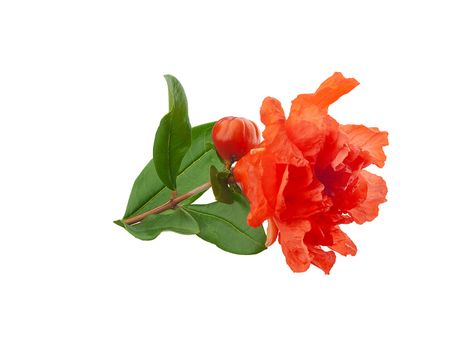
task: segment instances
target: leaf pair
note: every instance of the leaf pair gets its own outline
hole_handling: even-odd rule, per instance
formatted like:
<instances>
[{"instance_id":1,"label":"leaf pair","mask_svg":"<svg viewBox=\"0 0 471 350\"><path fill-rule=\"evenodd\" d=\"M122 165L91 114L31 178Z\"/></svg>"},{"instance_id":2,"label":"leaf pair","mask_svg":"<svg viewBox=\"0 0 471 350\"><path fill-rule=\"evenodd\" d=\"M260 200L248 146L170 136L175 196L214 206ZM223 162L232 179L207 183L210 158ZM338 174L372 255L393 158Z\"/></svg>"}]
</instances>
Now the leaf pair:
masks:
<instances>
[{"instance_id":1,"label":"leaf pair","mask_svg":"<svg viewBox=\"0 0 471 350\"><path fill-rule=\"evenodd\" d=\"M124 228L135 237L142 240L154 240L161 232L170 230L182 234L194 234L228 252L245 255L258 253L265 249L265 235L262 227L255 228L251 227L246 224L246 217L249 209L247 201L243 196L236 194L232 206L218 202L201 205L189 205L157 214L150 215L137 224L133 225L124 224Z\"/></svg>"},{"instance_id":2,"label":"leaf pair","mask_svg":"<svg viewBox=\"0 0 471 350\"><path fill-rule=\"evenodd\" d=\"M215 151L211 136L214 123L204 124L191 128L188 117L187 99L183 88L176 78L166 74L169 94L169 113L163 117L156 134L154 145L154 157L144 168L135 181L129 199L124 218L115 222L124 228L135 237L144 240L153 240L162 232L168 230L183 234L196 234L201 238L216 245L222 249L237 254L255 254L265 249L265 234L262 226L254 228L247 225L246 220L250 208L245 197L231 190L230 197L227 197L227 178L229 172L218 172L216 168L222 168L223 164ZM212 181L216 191L223 194L215 196L221 201L208 204L191 205L203 192L194 195L182 201L175 207L157 214L150 214L138 223L131 225L123 223L125 220L166 204L174 194L180 195L188 192L208 182L210 169L217 180Z\"/></svg>"},{"instance_id":3,"label":"leaf pair","mask_svg":"<svg viewBox=\"0 0 471 350\"><path fill-rule=\"evenodd\" d=\"M208 181L208 170L211 165L222 166L222 163L216 153L212 145L211 132L214 122L193 127L191 134L191 145L181 163L176 179L177 188L179 193L185 193L199 186ZM167 202L170 197L172 192L163 182L158 175L152 159L145 167L135 181L133 186L124 217L124 219L143 213ZM183 201L181 204L191 203L198 198L200 194Z\"/></svg>"}]
</instances>

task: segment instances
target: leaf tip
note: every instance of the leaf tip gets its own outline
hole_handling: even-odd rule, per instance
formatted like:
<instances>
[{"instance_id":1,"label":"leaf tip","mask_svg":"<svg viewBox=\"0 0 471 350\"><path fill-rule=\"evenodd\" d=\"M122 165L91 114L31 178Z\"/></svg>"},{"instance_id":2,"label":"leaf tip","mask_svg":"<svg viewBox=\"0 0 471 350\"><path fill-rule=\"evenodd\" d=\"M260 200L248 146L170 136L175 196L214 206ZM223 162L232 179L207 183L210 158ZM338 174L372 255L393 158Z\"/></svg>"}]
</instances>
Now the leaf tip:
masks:
<instances>
[{"instance_id":1,"label":"leaf tip","mask_svg":"<svg viewBox=\"0 0 471 350\"><path fill-rule=\"evenodd\" d=\"M178 81L178 79L174 76L170 74L165 74L163 75L165 79L168 82L166 83L171 83L173 81Z\"/></svg>"},{"instance_id":2,"label":"leaf tip","mask_svg":"<svg viewBox=\"0 0 471 350\"><path fill-rule=\"evenodd\" d=\"M121 221L123 220L116 220L112 222L121 227L125 227L123 222Z\"/></svg>"}]
</instances>

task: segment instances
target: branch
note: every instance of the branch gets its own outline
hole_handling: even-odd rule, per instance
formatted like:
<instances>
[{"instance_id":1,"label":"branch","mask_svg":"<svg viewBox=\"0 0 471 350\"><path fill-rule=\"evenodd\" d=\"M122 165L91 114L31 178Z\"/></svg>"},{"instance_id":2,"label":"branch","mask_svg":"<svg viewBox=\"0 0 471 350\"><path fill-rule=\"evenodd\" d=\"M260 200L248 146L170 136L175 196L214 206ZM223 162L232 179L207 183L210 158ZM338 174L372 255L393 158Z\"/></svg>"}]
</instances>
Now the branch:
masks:
<instances>
[{"instance_id":1,"label":"branch","mask_svg":"<svg viewBox=\"0 0 471 350\"><path fill-rule=\"evenodd\" d=\"M142 220L149 215L153 214L157 214L169 209L173 209L181 202L201 192L203 192L210 188L211 186L210 182L207 182L180 196L172 196L170 200L164 204L138 215L123 220L123 223L129 225L136 223Z\"/></svg>"}]
</instances>

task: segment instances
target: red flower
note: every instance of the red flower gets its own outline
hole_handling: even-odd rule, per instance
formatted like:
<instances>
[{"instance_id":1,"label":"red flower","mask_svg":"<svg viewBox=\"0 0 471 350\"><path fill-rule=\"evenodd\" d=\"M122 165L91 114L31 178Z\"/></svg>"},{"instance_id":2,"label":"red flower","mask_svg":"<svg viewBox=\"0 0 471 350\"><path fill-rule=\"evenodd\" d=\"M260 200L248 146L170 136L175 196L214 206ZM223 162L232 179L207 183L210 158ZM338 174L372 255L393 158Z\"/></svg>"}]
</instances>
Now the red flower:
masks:
<instances>
[{"instance_id":1,"label":"red flower","mask_svg":"<svg viewBox=\"0 0 471 350\"><path fill-rule=\"evenodd\" d=\"M388 133L361 125L341 125L328 114L328 106L358 85L357 80L344 78L341 73L336 73L321 85L315 93L299 95L293 102L287 120L279 101L270 97L264 99L261 109L261 119L266 127L263 133L264 141L237 162L233 172L250 202L249 225L257 226L268 219L267 247L278 238L288 264L294 272L306 271L312 263L328 274L336 259L334 251L343 255L355 255L357 250L355 245L338 225L354 222L360 224L374 219L378 214L378 205L386 201L387 188L385 180L363 169L372 164L383 168L386 157L382 148L388 144Z\"/></svg>"}]
</instances>

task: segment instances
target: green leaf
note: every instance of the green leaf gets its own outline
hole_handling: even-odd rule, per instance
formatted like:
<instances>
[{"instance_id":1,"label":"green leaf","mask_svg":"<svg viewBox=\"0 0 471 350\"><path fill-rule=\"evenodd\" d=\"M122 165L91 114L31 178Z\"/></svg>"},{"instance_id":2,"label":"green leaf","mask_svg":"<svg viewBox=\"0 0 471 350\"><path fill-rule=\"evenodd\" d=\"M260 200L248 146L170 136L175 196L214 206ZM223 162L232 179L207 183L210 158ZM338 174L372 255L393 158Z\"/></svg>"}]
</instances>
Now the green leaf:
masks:
<instances>
[{"instance_id":1,"label":"green leaf","mask_svg":"<svg viewBox=\"0 0 471 350\"><path fill-rule=\"evenodd\" d=\"M227 180L230 173L226 171L219 172L215 166L211 166L210 171L210 179L213 193L217 201L224 203L229 204L233 203L233 199L232 194L228 186L228 182Z\"/></svg>"},{"instance_id":2,"label":"green leaf","mask_svg":"<svg viewBox=\"0 0 471 350\"><path fill-rule=\"evenodd\" d=\"M202 205L192 205L186 206L186 210L195 218L199 225L200 229L198 236L207 241L216 245L220 248L231 253L246 255L259 253L265 249L266 236L262 226L255 228L248 226L246 222L249 211L249 204L243 195L233 194L234 200L234 204L226 204L218 202Z\"/></svg>"},{"instance_id":3,"label":"green leaf","mask_svg":"<svg viewBox=\"0 0 471 350\"><path fill-rule=\"evenodd\" d=\"M178 208L176 209L171 209L158 214L152 214L148 216L139 223L132 225L123 224L125 229L135 237L142 240L154 240L162 231L172 231L184 234L196 234L200 232L197 221L183 208Z\"/></svg>"},{"instance_id":4,"label":"green leaf","mask_svg":"<svg viewBox=\"0 0 471 350\"><path fill-rule=\"evenodd\" d=\"M170 75L164 75L168 85L169 103L169 113L163 117L157 130L154 143L153 154L154 163L158 176L166 186L172 190L175 190L177 185L176 180L181 163L191 144L191 127L188 116L188 111L186 95L182 86L176 78Z\"/></svg>"},{"instance_id":5,"label":"green leaf","mask_svg":"<svg viewBox=\"0 0 471 350\"><path fill-rule=\"evenodd\" d=\"M183 194L208 181L209 179L209 169L212 164L220 168L223 164L217 155L212 142L211 133L214 122L193 127L192 132L192 139L191 146L187 153L183 159L177 178L177 182L178 194ZM157 175L152 159L142 171L135 181L129 198L127 208L123 218L128 218L142 213L163 204L169 200L172 191L164 185ZM186 204L191 203L197 199L202 193L188 199L180 204Z\"/></svg>"}]
</instances>

